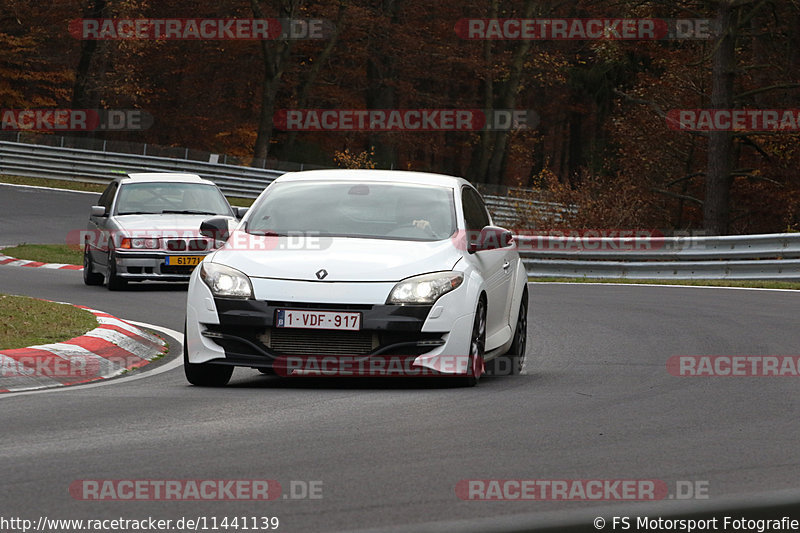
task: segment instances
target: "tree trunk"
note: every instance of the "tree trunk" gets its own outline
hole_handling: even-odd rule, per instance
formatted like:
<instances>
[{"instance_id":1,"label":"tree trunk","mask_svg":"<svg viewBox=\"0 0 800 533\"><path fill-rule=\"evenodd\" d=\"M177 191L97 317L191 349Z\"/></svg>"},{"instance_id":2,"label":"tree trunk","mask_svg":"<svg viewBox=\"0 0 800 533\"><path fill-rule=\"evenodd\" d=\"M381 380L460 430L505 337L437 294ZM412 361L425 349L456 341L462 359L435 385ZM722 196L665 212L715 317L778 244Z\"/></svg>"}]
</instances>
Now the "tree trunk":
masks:
<instances>
[{"instance_id":1,"label":"tree trunk","mask_svg":"<svg viewBox=\"0 0 800 533\"><path fill-rule=\"evenodd\" d=\"M312 66L300 89L297 104L297 109L305 109L307 105L310 93L315 84L321 70L329 58L336 46L343 27L345 23L345 16L347 12L347 4L344 2L340 2L334 32L330 38L322 51L312 64ZM294 147L298 133L297 131L289 132L287 140L282 152L286 160L292 160Z\"/></svg>"},{"instance_id":2,"label":"tree trunk","mask_svg":"<svg viewBox=\"0 0 800 533\"><path fill-rule=\"evenodd\" d=\"M366 103L368 109L393 109L397 107L398 99L396 89L393 84L397 77L397 70L395 66L396 56L387 36L392 34L391 30L378 30L381 34L376 43L374 35L370 37L370 47L371 51L366 67L368 86L366 93ZM386 133L378 132L371 132L368 136L369 147L374 149L374 159L377 164L378 168L393 168L397 166L398 156L395 144ZM378 11L379 15L387 18L389 23L393 25L399 22L397 17L400 7L400 0L380 0Z\"/></svg>"},{"instance_id":3,"label":"tree trunk","mask_svg":"<svg viewBox=\"0 0 800 533\"><path fill-rule=\"evenodd\" d=\"M704 230L711 235L722 235L728 233L730 213L730 196L733 147L733 139L730 131L712 131L709 135L706 185L704 207ZM720 36L716 39L712 70L712 85L711 108L716 109L728 109L733 107L733 83L735 75L735 33L734 8L729 0L719 2L715 24Z\"/></svg>"},{"instance_id":4,"label":"tree trunk","mask_svg":"<svg viewBox=\"0 0 800 533\"><path fill-rule=\"evenodd\" d=\"M88 87L90 78L89 74L93 58L98 46L98 41L89 39L82 41L79 59L75 74L71 104L71 109L81 109L94 108L96 105ZM84 11L84 18L102 18L104 12L106 7L106 0L90 0Z\"/></svg>"},{"instance_id":5,"label":"tree trunk","mask_svg":"<svg viewBox=\"0 0 800 533\"><path fill-rule=\"evenodd\" d=\"M273 131L274 121L275 102L287 61L292 48L291 39L272 41L263 39L260 43L265 70L261 96L261 108L259 116L257 137L253 154L255 166L261 166L257 160L266 159L269 154L269 146ZM292 0L281 5L280 18L294 18L303 0ZM266 18L263 13L258 0L251 0L251 8L256 18Z\"/></svg>"},{"instance_id":6,"label":"tree trunk","mask_svg":"<svg viewBox=\"0 0 800 533\"><path fill-rule=\"evenodd\" d=\"M508 80L504 85L500 100L500 109L511 110L515 108L522 81L522 76L525 65L525 60L532 46L532 40L522 40L517 44L512 57ZM511 131L503 130L495 132L490 158L484 179L486 183L499 184L503 182L506 164L508 140ZM526 0L523 19L531 19L538 4L533 0Z\"/></svg>"}]
</instances>

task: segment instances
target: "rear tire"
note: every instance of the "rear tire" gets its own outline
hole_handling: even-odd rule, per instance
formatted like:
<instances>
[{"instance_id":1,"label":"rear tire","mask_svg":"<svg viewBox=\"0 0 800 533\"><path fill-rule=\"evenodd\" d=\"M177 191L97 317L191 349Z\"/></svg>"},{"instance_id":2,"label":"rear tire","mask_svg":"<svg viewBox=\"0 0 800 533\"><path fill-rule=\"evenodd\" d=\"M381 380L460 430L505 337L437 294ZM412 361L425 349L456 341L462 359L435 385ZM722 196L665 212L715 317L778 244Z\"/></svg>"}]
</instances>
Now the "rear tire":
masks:
<instances>
[{"instance_id":1,"label":"rear tire","mask_svg":"<svg viewBox=\"0 0 800 533\"><path fill-rule=\"evenodd\" d=\"M86 286L101 286L104 281L104 275L93 272L91 258L89 252L88 244L84 247L83 266L83 280Z\"/></svg>"},{"instance_id":2,"label":"rear tire","mask_svg":"<svg viewBox=\"0 0 800 533\"><path fill-rule=\"evenodd\" d=\"M221 387L227 385L233 373L234 367L226 365L217 365L206 363L190 363L188 359L188 352L186 334L184 329L183 350L184 370L187 381L191 384L196 386L215 387Z\"/></svg>"}]
</instances>

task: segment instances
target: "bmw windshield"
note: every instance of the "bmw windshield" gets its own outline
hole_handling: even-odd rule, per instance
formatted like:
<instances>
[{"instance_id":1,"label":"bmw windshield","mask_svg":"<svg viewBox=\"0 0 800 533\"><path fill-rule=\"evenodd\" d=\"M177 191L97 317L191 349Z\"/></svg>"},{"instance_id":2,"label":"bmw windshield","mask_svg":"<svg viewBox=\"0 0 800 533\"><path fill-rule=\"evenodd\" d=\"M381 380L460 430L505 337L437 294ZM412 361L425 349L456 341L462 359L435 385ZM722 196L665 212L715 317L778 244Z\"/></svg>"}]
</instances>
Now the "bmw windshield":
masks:
<instances>
[{"instance_id":1,"label":"bmw windshield","mask_svg":"<svg viewBox=\"0 0 800 533\"><path fill-rule=\"evenodd\" d=\"M116 215L145 214L193 214L229 216L231 212L226 200L215 186L199 183L165 182L146 182L140 183L123 184L120 189L116 206Z\"/></svg>"}]
</instances>

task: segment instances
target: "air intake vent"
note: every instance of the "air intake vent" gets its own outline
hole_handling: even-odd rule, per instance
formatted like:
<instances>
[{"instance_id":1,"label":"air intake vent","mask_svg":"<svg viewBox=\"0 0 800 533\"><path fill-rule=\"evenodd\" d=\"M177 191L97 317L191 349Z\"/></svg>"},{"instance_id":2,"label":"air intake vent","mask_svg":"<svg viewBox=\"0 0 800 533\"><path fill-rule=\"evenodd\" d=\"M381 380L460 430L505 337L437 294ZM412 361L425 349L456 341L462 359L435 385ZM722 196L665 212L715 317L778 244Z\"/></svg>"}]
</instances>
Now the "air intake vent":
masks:
<instances>
[{"instance_id":1,"label":"air intake vent","mask_svg":"<svg viewBox=\"0 0 800 533\"><path fill-rule=\"evenodd\" d=\"M378 347L378 336L370 332L335 331L319 330L308 330L284 328L273 328L259 339L276 354L317 356L322 355L364 355Z\"/></svg>"}]
</instances>

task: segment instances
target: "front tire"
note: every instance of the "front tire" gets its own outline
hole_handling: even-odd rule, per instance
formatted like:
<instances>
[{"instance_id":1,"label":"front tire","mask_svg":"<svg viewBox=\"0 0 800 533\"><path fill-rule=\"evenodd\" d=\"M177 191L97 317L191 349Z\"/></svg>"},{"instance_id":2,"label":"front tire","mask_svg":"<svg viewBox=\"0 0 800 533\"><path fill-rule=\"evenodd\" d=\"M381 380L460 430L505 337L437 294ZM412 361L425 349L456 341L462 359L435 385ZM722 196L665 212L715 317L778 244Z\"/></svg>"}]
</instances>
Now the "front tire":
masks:
<instances>
[{"instance_id":1,"label":"front tire","mask_svg":"<svg viewBox=\"0 0 800 533\"><path fill-rule=\"evenodd\" d=\"M184 329L183 350L184 370L187 381L191 384L196 386L213 387L221 387L227 385L233 373L234 367L226 365L217 365L206 363L190 363L188 358L187 337Z\"/></svg>"},{"instance_id":2,"label":"front tire","mask_svg":"<svg viewBox=\"0 0 800 533\"><path fill-rule=\"evenodd\" d=\"M101 274L93 272L92 267L92 263L89 251L88 243L84 248L83 263L83 280L86 286L99 286L103 284L104 276Z\"/></svg>"},{"instance_id":3,"label":"front tire","mask_svg":"<svg viewBox=\"0 0 800 533\"><path fill-rule=\"evenodd\" d=\"M463 377L458 378L462 386L469 387L474 387L478 382L484 370L484 363L486 331L486 304L483 298L480 298L476 309L470 341L467 375Z\"/></svg>"},{"instance_id":4,"label":"front tire","mask_svg":"<svg viewBox=\"0 0 800 533\"><path fill-rule=\"evenodd\" d=\"M127 280L119 277L116 270L116 259L112 248L111 250L110 248L108 256L108 271L107 288L111 291L117 291L125 289L127 286Z\"/></svg>"},{"instance_id":5,"label":"front tire","mask_svg":"<svg viewBox=\"0 0 800 533\"><path fill-rule=\"evenodd\" d=\"M520 304L516 328L514 334L514 339L507 355L510 359L511 363L511 375L520 374L524 365L527 346L527 328L528 324L527 320L528 310L528 290L525 286Z\"/></svg>"}]
</instances>

